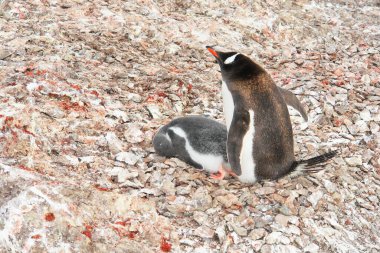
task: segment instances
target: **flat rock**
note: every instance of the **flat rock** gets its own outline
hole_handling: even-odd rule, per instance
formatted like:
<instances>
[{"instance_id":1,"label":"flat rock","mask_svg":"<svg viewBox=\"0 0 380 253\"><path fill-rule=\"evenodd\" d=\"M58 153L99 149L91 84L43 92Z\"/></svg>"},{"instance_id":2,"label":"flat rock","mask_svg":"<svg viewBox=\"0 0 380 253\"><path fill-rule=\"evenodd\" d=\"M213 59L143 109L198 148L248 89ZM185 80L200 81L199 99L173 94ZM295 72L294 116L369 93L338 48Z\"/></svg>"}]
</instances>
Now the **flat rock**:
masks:
<instances>
[{"instance_id":1,"label":"flat rock","mask_svg":"<svg viewBox=\"0 0 380 253\"><path fill-rule=\"evenodd\" d=\"M257 228L259 229L254 229L249 233L249 237L253 240L258 240L262 238L267 235L267 233L265 229L263 228Z\"/></svg>"},{"instance_id":2,"label":"flat rock","mask_svg":"<svg viewBox=\"0 0 380 253\"><path fill-rule=\"evenodd\" d=\"M315 207L323 196L325 194L321 191L319 190L317 191L312 193L307 199L312 205L314 207Z\"/></svg>"},{"instance_id":3,"label":"flat rock","mask_svg":"<svg viewBox=\"0 0 380 253\"><path fill-rule=\"evenodd\" d=\"M117 136L114 132L108 132L107 134L106 132L105 138L108 144L110 151L114 154L120 153L123 149L123 144L122 142Z\"/></svg>"},{"instance_id":4,"label":"flat rock","mask_svg":"<svg viewBox=\"0 0 380 253\"><path fill-rule=\"evenodd\" d=\"M129 124L127 127L126 131L124 132L124 136L129 143L139 143L143 141L144 139L144 133L142 132L140 127L136 124Z\"/></svg>"},{"instance_id":5,"label":"flat rock","mask_svg":"<svg viewBox=\"0 0 380 253\"><path fill-rule=\"evenodd\" d=\"M198 236L202 238L213 238L213 237L215 233L216 232L212 229L206 226L202 226L198 227L194 232L194 235Z\"/></svg>"},{"instance_id":6,"label":"flat rock","mask_svg":"<svg viewBox=\"0 0 380 253\"><path fill-rule=\"evenodd\" d=\"M273 232L266 236L265 240L267 244L288 244L290 243L290 239L282 234L281 232Z\"/></svg>"},{"instance_id":7,"label":"flat rock","mask_svg":"<svg viewBox=\"0 0 380 253\"><path fill-rule=\"evenodd\" d=\"M256 194L261 195L266 195L273 194L275 191L276 190L272 187L262 187L255 190L255 192Z\"/></svg>"},{"instance_id":8,"label":"flat rock","mask_svg":"<svg viewBox=\"0 0 380 253\"><path fill-rule=\"evenodd\" d=\"M355 156L346 158L345 159L345 160L349 166L358 166L362 165L362 157L358 155Z\"/></svg>"},{"instance_id":9,"label":"flat rock","mask_svg":"<svg viewBox=\"0 0 380 253\"><path fill-rule=\"evenodd\" d=\"M138 161L141 158L132 152L118 152L120 153L116 154L116 158L114 158L118 161L124 162L129 165L135 165Z\"/></svg>"}]
</instances>

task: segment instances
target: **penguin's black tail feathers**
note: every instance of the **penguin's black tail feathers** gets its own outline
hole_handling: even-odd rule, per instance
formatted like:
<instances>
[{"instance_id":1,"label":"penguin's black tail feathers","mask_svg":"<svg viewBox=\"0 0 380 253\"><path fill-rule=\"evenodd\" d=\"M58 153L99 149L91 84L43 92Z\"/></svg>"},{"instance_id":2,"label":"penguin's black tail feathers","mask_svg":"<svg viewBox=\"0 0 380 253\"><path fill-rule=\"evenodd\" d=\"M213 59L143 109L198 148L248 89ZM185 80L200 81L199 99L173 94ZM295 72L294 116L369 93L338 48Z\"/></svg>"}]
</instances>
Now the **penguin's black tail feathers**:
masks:
<instances>
[{"instance_id":1,"label":"penguin's black tail feathers","mask_svg":"<svg viewBox=\"0 0 380 253\"><path fill-rule=\"evenodd\" d=\"M291 176L296 176L300 174L309 173L314 173L320 171L324 169L324 167L315 167L315 166L326 162L334 157L338 154L338 150L334 150L312 158L305 160L296 161L292 166L291 169Z\"/></svg>"}]
</instances>

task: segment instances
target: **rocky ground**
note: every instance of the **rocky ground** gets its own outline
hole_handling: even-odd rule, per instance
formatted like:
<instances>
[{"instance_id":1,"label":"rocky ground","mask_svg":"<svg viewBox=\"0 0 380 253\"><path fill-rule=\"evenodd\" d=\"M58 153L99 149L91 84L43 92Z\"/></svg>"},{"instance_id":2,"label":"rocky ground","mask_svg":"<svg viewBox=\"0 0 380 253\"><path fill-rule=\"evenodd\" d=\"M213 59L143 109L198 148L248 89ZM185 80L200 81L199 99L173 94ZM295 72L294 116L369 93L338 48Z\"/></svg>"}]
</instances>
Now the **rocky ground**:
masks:
<instances>
[{"instance_id":1,"label":"rocky ground","mask_svg":"<svg viewBox=\"0 0 380 253\"><path fill-rule=\"evenodd\" d=\"M248 4L240 0L219 2L201 1L40 0L20 1L0 0L0 252L275 252L380 252L380 132L380 1L284 1L270 0ZM293 91L304 104L309 116L308 124L296 115L292 116L295 139L295 151L298 158L311 157L331 148L340 150L339 156L326 166L326 171L312 175L246 186L231 178L221 181L212 180L206 174L176 159L166 159L156 155L150 142L158 127L179 116L193 114L204 114L223 122L220 88L220 74L212 56L205 49L205 45L218 45L227 50L239 51L259 61L272 75L277 84Z\"/></svg>"}]
</instances>

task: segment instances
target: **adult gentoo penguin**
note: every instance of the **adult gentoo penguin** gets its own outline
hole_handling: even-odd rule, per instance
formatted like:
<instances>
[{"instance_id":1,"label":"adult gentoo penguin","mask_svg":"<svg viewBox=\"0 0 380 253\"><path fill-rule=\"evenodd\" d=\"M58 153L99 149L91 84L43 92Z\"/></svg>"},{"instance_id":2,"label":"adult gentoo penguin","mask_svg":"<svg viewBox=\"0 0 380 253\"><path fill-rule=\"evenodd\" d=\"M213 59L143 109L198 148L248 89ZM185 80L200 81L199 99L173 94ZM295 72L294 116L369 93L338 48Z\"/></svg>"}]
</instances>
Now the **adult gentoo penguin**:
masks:
<instances>
[{"instance_id":1,"label":"adult gentoo penguin","mask_svg":"<svg viewBox=\"0 0 380 253\"><path fill-rule=\"evenodd\" d=\"M187 116L172 120L171 122L161 128L156 134L153 139L153 145L157 154L168 157L176 157L197 168L206 170L207 172L211 173L211 177L217 178L221 175L217 174L213 174L221 170L223 174L228 169L226 148L227 136L226 126L214 120L201 116Z\"/></svg>"},{"instance_id":2,"label":"adult gentoo penguin","mask_svg":"<svg viewBox=\"0 0 380 253\"><path fill-rule=\"evenodd\" d=\"M242 183L253 183L265 179L276 179L293 172L314 172L321 169L311 167L324 162L335 156L337 152L333 151L307 160L296 161L294 156L292 128L288 111L283 96L268 73L259 65L246 56L236 52L218 52L211 47L207 47L216 59L221 69L223 82L222 89L223 102L228 132L227 143L227 152L228 160L232 170Z\"/></svg>"}]
</instances>

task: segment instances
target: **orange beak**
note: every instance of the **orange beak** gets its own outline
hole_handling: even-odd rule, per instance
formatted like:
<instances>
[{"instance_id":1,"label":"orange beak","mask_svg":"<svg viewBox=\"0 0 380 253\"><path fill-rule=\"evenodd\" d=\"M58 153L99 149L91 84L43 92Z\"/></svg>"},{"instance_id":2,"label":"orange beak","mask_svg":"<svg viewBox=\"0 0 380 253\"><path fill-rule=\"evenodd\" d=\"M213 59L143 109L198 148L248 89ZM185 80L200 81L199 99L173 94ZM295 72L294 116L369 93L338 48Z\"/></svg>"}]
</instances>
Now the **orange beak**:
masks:
<instances>
[{"instance_id":1,"label":"orange beak","mask_svg":"<svg viewBox=\"0 0 380 253\"><path fill-rule=\"evenodd\" d=\"M208 46L206 46L207 49L212 55L218 59L220 59L219 55L218 54L212 47Z\"/></svg>"}]
</instances>

